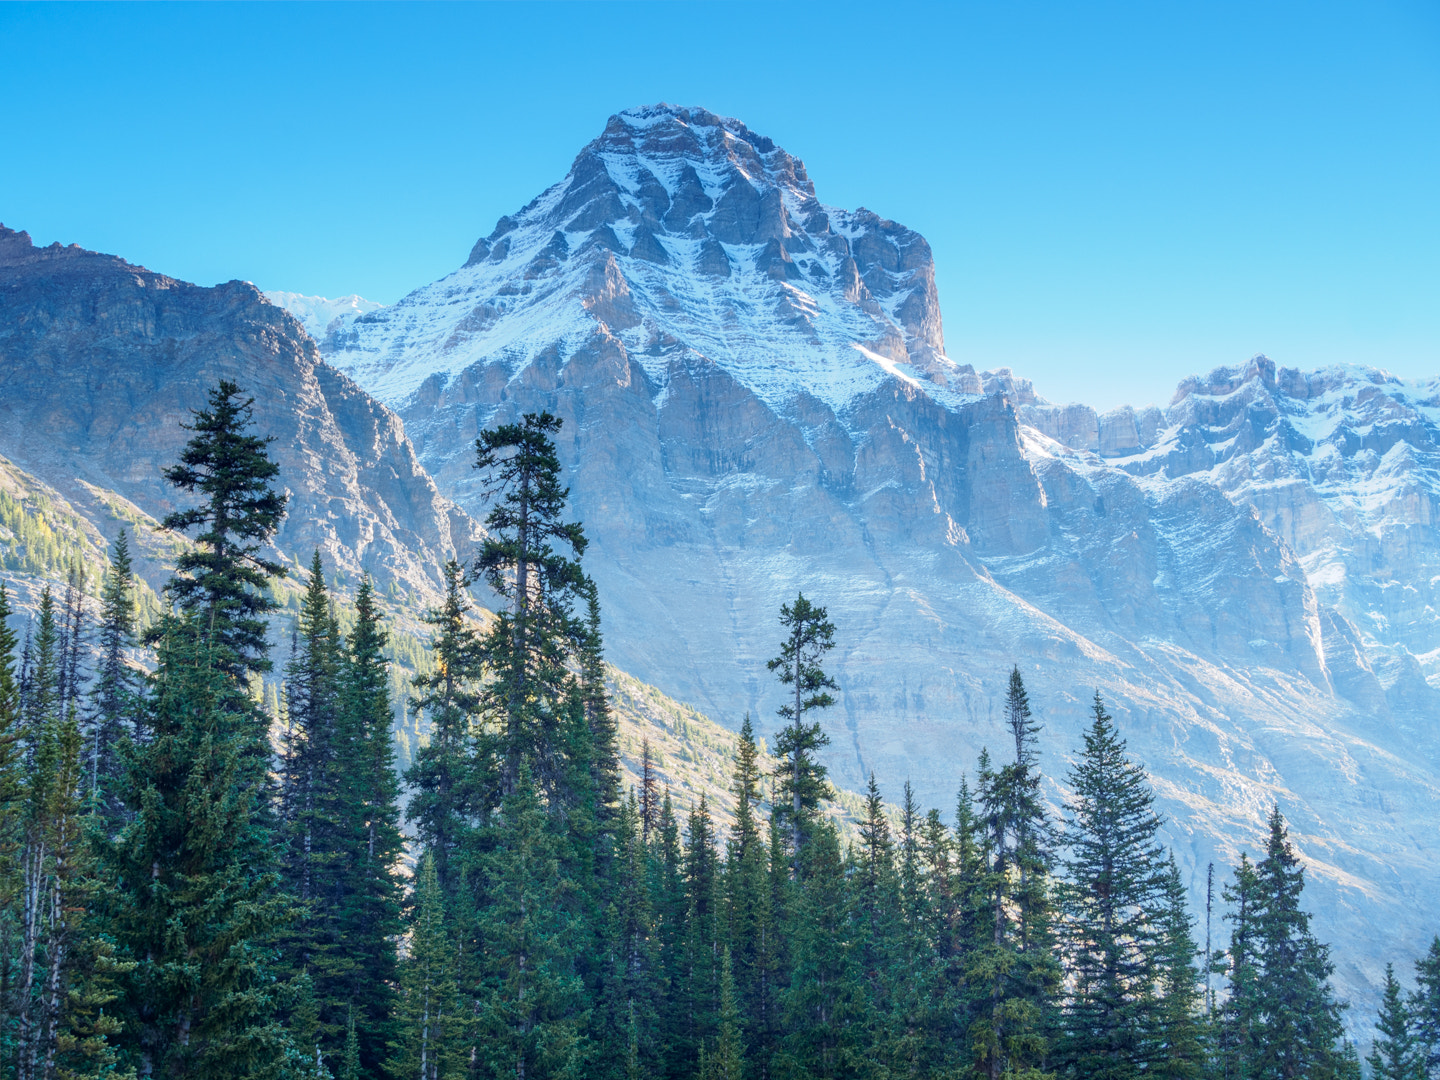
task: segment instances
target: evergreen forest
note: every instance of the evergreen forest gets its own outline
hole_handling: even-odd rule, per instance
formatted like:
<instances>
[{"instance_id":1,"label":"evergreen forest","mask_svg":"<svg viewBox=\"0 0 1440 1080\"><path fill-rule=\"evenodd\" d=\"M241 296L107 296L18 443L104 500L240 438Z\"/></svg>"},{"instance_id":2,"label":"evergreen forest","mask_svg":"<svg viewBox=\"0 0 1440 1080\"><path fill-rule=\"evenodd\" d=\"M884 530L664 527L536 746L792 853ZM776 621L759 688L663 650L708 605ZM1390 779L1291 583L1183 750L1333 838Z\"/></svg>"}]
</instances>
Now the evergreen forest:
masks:
<instances>
[{"instance_id":1,"label":"evergreen forest","mask_svg":"<svg viewBox=\"0 0 1440 1080\"><path fill-rule=\"evenodd\" d=\"M283 665L271 658L281 566L265 554L287 507L281 478L241 388L222 381L190 422L187 448L166 474L180 506L163 524L183 536L162 610L142 628L126 532L115 536L96 616L88 614L75 582L46 589L25 633L7 627L12 600L0 585L0 1077L17 1080L161 1077L365 1080L680 1080L1168 1078L1440 1078L1440 943L1389 970L1373 1046L1347 1042L1327 947L1310 932L1303 869L1277 805L1264 849L1211 873L1206 909L1192 912L1179 868L1163 844L1153 788L1097 691L1058 814L1043 799L1035 720L1019 668L1010 673L1004 712L1012 738L957 774L954 807L920 808L908 786L886 800L872 776L857 830L843 833L827 813L826 716L838 688L825 667L837 633L824 608L801 594L778 611L770 670L785 701L774 720L745 719L732 765L733 818L720 819L701 797L684 806L644 759L636 784L626 784L606 685L599 592L584 570L585 529L571 520L554 441L561 421L543 412L480 433L474 463L489 491L488 537L473 561L445 565L443 601L426 615L430 655L406 693L420 739L403 770L397 761L385 599L369 580L338 596L315 553ZM256 689L268 674L283 682L277 721ZM496 604L483 619L470 591L482 584Z\"/></svg>"}]
</instances>

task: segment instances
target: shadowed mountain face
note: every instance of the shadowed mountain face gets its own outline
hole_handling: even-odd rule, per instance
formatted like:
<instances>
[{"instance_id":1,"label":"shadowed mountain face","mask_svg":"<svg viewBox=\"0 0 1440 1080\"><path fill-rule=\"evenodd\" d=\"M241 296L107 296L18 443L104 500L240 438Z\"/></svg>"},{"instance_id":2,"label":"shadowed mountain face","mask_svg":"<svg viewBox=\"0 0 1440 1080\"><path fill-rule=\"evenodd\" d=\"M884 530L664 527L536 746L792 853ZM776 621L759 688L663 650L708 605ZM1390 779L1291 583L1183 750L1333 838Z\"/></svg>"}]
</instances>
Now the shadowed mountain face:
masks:
<instances>
[{"instance_id":1,"label":"shadowed mountain face","mask_svg":"<svg viewBox=\"0 0 1440 1080\"><path fill-rule=\"evenodd\" d=\"M1436 704L1413 639L1377 636L1369 612L1422 571L1401 549L1433 550L1428 509L1351 550L1372 529L1334 509L1381 477L1395 478L1396 504L1428 507L1435 474L1402 463L1421 443L1368 433L1377 464L1320 469L1317 434L1299 471L1274 376L1221 373L1185 386L1172 409L1109 414L1047 405L1007 372L981 375L946 358L929 246L903 225L821 204L802 164L740 123L699 110L657 106L616 115L559 182L476 244L465 267L390 307L346 321L324 341L324 355L401 414L423 462L445 493L478 514L481 494L470 468L473 438L484 427L543 407L565 418L560 448L604 602L613 661L734 726L748 708L767 726L780 696L764 666L778 645L777 610L799 590L830 610L839 643L830 665L841 686L828 761L838 782L858 788L871 769L890 793L910 778L924 801L944 807L983 746L1003 755L1000 703L1011 664L1019 664L1045 725L1043 764L1062 779L1097 687L1156 780L1179 858L1202 889L1207 860L1227 865L1257 844L1268 807L1279 801L1307 860L1320 933L1336 942L1344 990L1373 986L1386 955L1418 955L1436 926L1410 899L1439 889L1440 753L1430 719ZM1339 589L1321 551L1335 548L1367 585ZM1296 484L1273 504L1263 469L1289 461Z\"/></svg>"},{"instance_id":2,"label":"shadowed mountain face","mask_svg":"<svg viewBox=\"0 0 1440 1080\"><path fill-rule=\"evenodd\" d=\"M221 378L232 379L253 396L256 431L269 435L291 503L275 546L284 558L306 564L317 546L329 565L350 576L368 570L382 584L427 591L439 585L439 565L448 554L471 547L476 525L438 491L419 463L397 417L343 375L321 362L317 349L292 316L264 300L253 286L238 281L207 289L156 274L114 257L57 245L36 249L27 234L0 228L0 454L50 484L84 512L98 497L93 488L114 491L157 518L175 507L177 494L160 475L175 460L190 434L181 428Z\"/></svg>"}]
</instances>

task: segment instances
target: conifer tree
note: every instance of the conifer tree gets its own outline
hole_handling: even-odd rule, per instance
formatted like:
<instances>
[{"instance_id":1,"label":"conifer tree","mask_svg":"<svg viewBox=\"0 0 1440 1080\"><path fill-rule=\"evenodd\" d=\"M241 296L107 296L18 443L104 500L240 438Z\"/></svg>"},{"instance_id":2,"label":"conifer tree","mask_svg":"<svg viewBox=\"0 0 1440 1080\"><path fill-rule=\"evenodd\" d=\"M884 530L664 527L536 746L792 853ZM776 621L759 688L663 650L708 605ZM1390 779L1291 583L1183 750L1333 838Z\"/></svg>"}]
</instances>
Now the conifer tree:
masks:
<instances>
[{"instance_id":1,"label":"conifer tree","mask_svg":"<svg viewBox=\"0 0 1440 1080\"><path fill-rule=\"evenodd\" d=\"M1153 1064L1151 1071L1160 1077L1191 1078L1202 1076L1204 1062L1204 1002L1195 959L1198 954L1193 934L1193 920L1188 909L1186 891L1172 853L1168 858L1162 883L1161 906L1157 922L1157 977L1154 991L1159 997L1158 1007L1153 1016L1154 1029L1147 1036L1155 1043L1146 1054Z\"/></svg>"},{"instance_id":2,"label":"conifer tree","mask_svg":"<svg viewBox=\"0 0 1440 1080\"><path fill-rule=\"evenodd\" d=\"M1218 1019L1218 1052L1220 1069L1225 1076L1249 1076L1253 1071L1261 1029L1261 1003L1259 999L1258 968L1259 943L1257 937L1256 921L1261 902L1255 867L1243 852L1232 883L1227 883L1221 893L1230 908L1224 918L1231 923L1230 945L1226 956L1227 994Z\"/></svg>"},{"instance_id":3,"label":"conifer tree","mask_svg":"<svg viewBox=\"0 0 1440 1080\"><path fill-rule=\"evenodd\" d=\"M598 590L594 582L587 577L583 589L586 606L584 633L579 661L583 705L592 749L592 780L597 818L596 825L607 838L613 832L621 801L621 774L617 718L610 708L605 683L604 651Z\"/></svg>"},{"instance_id":4,"label":"conifer tree","mask_svg":"<svg viewBox=\"0 0 1440 1080\"><path fill-rule=\"evenodd\" d=\"M412 920L407 953L399 967L399 990L394 1038L388 1068L394 1080L445 1080L461 1074L465 1060L462 1050L466 1043L455 978L454 945L445 916L445 905L433 854L427 851L422 858L416 881Z\"/></svg>"},{"instance_id":5,"label":"conifer tree","mask_svg":"<svg viewBox=\"0 0 1440 1080\"><path fill-rule=\"evenodd\" d=\"M433 856L441 889L448 897L459 887L458 870L450 866L475 823L487 809L483 778L477 778L476 770L486 764L484 751L477 744L476 720L480 711L484 656L479 636L465 617L470 608L464 592L463 569L452 559L444 568L446 591L441 607L426 614L424 621L433 629L434 672L414 676L412 708L430 723L429 743L416 751L405 779L412 792L407 813L424 848Z\"/></svg>"},{"instance_id":6,"label":"conifer tree","mask_svg":"<svg viewBox=\"0 0 1440 1080\"><path fill-rule=\"evenodd\" d=\"M377 1078L390 1041L396 971L395 940L401 932L402 885L398 870L404 842L399 825L399 783L396 771L387 665L383 652L388 640L371 580L367 575L360 581L355 600L356 621L348 639L339 686L339 772L344 829L347 843L343 896L337 904L335 919L338 933L352 961L343 993L347 1012L346 1055L353 1032L361 1075Z\"/></svg>"},{"instance_id":7,"label":"conifer tree","mask_svg":"<svg viewBox=\"0 0 1440 1080\"><path fill-rule=\"evenodd\" d=\"M897 953L899 931L900 897L894 863L894 845L882 798L872 771L869 779L864 816L859 824L860 842L854 854L854 871L851 907L857 946L856 958L869 1006L870 1020L877 1027L867 1034L872 1044L881 1047L887 1056L886 1034L877 1028L891 1011L896 987L891 978L900 959Z\"/></svg>"},{"instance_id":8,"label":"conifer tree","mask_svg":"<svg viewBox=\"0 0 1440 1080\"><path fill-rule=\"evenodd\" d=\"M278 1020L273 952L267 945L292 917L292 901L279 890L273 839L264 805L267 795L266 776L255 768L258 709L237 679L229 649L188 615L164 620L146 720L147 740L128 751L120 792L129 820L115 840L101 844L103 890L97 898L119 946L137 965L124 978L122 1045L137 1063L139 1076L281 1076L302 1061Z\"/></svg>"},{"instance_id":9,"label":"conifer tree","mask_svg":"<svg viewBox=\"0 0 1440 1080\"><path fill-rule=\"evenodd\" d=\"M690 1055L697 1054L715 1032L719 1002L719 959L720 925L717 908L720 887L718 858L707 801L703 793L689 814L684 855L685 925L684 983L681 988L686 1016L683 1038Z\"/></svg>"},{"instance_id":10,"label":"conifer tree","mask_svg":"<svg viewBox=\"0 0 1440 1080\"><path fill-rule=\"evenodd\" d=\"M564 764L559 745L560 713L569 696L571 676L566 666L574 657L575 644L586 639L586 629L571 611L572 602L586 592L588 583L578 562L587 544L581 524L561 521L569 491L559 483L560 466L552 438L563 422L547 412L526 414L522 421L482 432L477 440L477 468L487 475L486 496L495 503L485 522L490 532L474 567L504 604L485 639L485 651L494 672L488 691L491 708L503 719L503 792L513 794L521 762L527 762L532 774L547 790L554 793L563 782Z\"/></svg>"},{"instance_id":11,"label":"conifer tree","mask_svg":"<svg viewBox=\"0 0 1440 1080\"><path fill-rule=\"evenodd\" d=\"M282 521L288 496L274 489L279 469L266 452L270 438L251 435L253 398L245 398L237 384L223 379L209 395L209 407L194 412L192 424L182 426L195 433L182 452L179 464L164 470L165 478L180 490L204 495L201 505L168 514L162 525L177 532L198 529L195 548L180 552L167 591L178 612L196 616L192 623L214 647L215 663L232 675L270 670L264 617L277 608L268 591L270 581L285 576L284 567L260 554ZM164 631L152 627L151 641Z\"/></svg>"},{"instance_id":12,"label":"conifer tree","mask_svg":"<svg viewBox=\"0 0 1440 1080\"><path fill-rule=\"evenodd\" d=\"M657 1052L653 1042L659 994L654 913L648 877L648 852L640 835L638 803L633 793L622 803L616 826L617 849L613 877L612 897L607 913L606 955L607 961L595 1038L602 1048L596 1062L606 1075L623 1075L622 1063L634 1058L633 1066L639 1069L642 1052L646 1060L652 1060Z\"/></svg>"},{"instance_id":13,"label":"conifer tree","mask_svg":"<svg viewBox=\"0 0 1440 1080\"><path fill-rule=\"evenodd\" d=\"M1159 1027L1153 990L1157 975L1158 925L1164 898L1163 852L1154 839L1161 823L1154 809L1154 796L1143 769L1129 758L1097 691L1092 708L1093 723L1085 735L1083 752L1069 776L1074 799L1067 822L1066 948L1073 988L1066 1010L1062 1053L1080 1075L1120 1080L1150 1069L1156 1064L1143 1033Z\"/></svg>"},{"instance_id":14,"label":"conifer tree","mask_svg":"<svg viewBox=\"0 0 1440 1080\"><path fill-rule=\"evenodd\" d=\"M1300 1076L1320 1078L1332 1074L1337 1067L1342 1031L1339 1006L1327 982L1333 970L1327 947L1315 939L1309 928L1310 916L1299 906L1304 884L1303 868L1289 840L1285 823L1277 805L1271 812L1266 856L1255 868L1255 889L1258 902L1254 913L1255 997L1260 1014L1252 1068L1256 1076Z\"/></svg>"},{"instance_id":15,"label":"conifer tree","mask_svg":"<svg viewBox=\"0 0 1440 1080\"><path fill-rule=\"evenodd\" d=\"M863 1070L872 1023L849 905L836 830L826 822L815 823L802 850L803 865L790 917L792 960L791 978L783 994L784 1035L774 1068L778 1076L829 1078L854 1075Z\"/></svg>"},{"instance_id":16,"label":"conifer tree","mask_svg":"<svg viewBox=\"0 0 1440 1080\"><path fill-rule=\"evenodd\" d=\"M482 859L482 890L487 902L476 912L485 987L477 1006L475 1043L479 1075L520 1080L542 1080L584 1077L588 1051L585 1029L588 1019L583 983L575 969L579 928L575 910L578 885L563 875L560 842L542 804L527 763L521 762L514 789L502 805L503 828L497 830L495 849Z\"/></svg>"},{"instance_id":17,"label":"conifer tree","mask_svg":"<svg viewBox=\"0 0 1440 1080\"><path fill-rule=\"evenodd\" d=\"M815 757L830 742L818 720L807 722L809 713L834 705L834 698L827 691L838 688L819 663L834 644L834 630L824 608L816 607L799 594L794 604L781 605L780 622L787 632L778 655L767 662L768 669L778 673L781 683L791 689L792 699L778 709L778 714L788 723L777 736L775 753L781 760L775 775L780 784L781 799L773 810L789 833L793 873L800 873L800 849L821 801L830 794L825 769Z\"/></svg>"},{"instance_id":18,"label":"conifer tree","mask_svg":"<svg viewBox=\"0 0 1440 1080\"><path fill-rule=\"evenodd\" d=\"M650 840L650 834L658 825L661 798L658 779L654 767L649 738L645 737L642 742L641 776L638 797L641 829L643 841L648 844Z\"/></svg>"},{"instance_id":19,"label":"conifer tree","mask_svg":"<svg viewBox=\"0 0 1440 1080\"><path fill-rule=\"evenodd\" d=\"M748 712L742 723L732 772L731 789L736 798L736 809L727 844L724 880L724 940L732 958L732 971L739 1012L752 1039L765 1007L763 1002L768 959L774 930L770 920L766 846L759 809L761 801L759 752Z\"/></svg>"},{"instance_id":20,"label":"conifer tree","mask_svg":"<svg viewBox=\"0 0 1440 1080\"><path fill-rule=\"evenodd\" d=\"M1387 964L1383 999L1376 1026L1377 1033L1371 1053L1366 1059L1372 1080L1425 1080L1424 1050L1419 1046L1412 1030L1412 1019L1391 964Z\"/></svg>"},{"instance_id":21,"label":"conifer tree","mask_svg":"<svg viewBox=\"0 0 1440 1080\"><path fill-rule=\"evenodd\" d=\"M119 780L120 765L117 749L120 739L126 735L138 740L140 680L137 672L126 662L126 653L136 646L136 621L133 571L127 534L122 528L116 536L101 593L101 612L98 630L98 658L95 679L90 691L89 795L93 806L111 829L118 828L119 801L112 792Z\"/></svg>"},{"instance_id":22,"label":"conifer tree","mask_svg":"<svg viewBox=\"0 0 1440 1080\"><path fill-rule=\"evenodd\" d=\"M1431 1079L1440 1077L1440 934L1432 940L1426 956L1415 963L1417 988L1410 997L1409 1006L1414 1019L1416 1040L1423 1055L1424 1075Z\"/></svg>"},{"instance_id":23,"label":"conifer tree","mask_svg":"<svg viewBox=\"0 0 1440 1080\"><path fill-rule=\"evenodd\" d=\"M679 828L668 788L662 799L652 849L652 890L660 973L661 998L658 1006L657 1038L665 1058L662 1071L667 1075L677 1076L687 1071L690 1063L686 1038L689 1022L686 997L686 973L684 965L686 937L686 896L682 848Z\"/></svg>"},{"instance_id":24,"label":"conifer tree","mask_svg":"<svg viewBox=\"0 0 1440 1080\"><path fill-rule=\"evenodd\" d=\"M701 1072L701 1080L743 1080L745 1067L739 1011L736 998L730 950L727 946L721 954L719 988L719 1027L713 1050L703 1059L705 1064Z\"/></svg>"}]
</instances>

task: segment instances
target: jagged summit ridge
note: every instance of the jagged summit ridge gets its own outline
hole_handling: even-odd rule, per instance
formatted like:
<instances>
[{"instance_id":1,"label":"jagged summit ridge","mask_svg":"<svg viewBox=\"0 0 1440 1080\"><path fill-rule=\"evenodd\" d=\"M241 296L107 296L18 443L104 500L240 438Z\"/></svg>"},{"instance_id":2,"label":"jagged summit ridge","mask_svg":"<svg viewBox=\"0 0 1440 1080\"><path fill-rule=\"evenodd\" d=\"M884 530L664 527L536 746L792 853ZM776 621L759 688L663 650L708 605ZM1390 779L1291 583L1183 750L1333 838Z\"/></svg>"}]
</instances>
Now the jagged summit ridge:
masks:
<instances>
[{"instance_id":1,"label":"jagged summit ridge","mask_svg":"<svg viewBox=\"0 0 1440 1080\"><path fill-rule=\"evenodd\" d=\"M326 356L390 403L400 404L433 377L441 386L475 365L498 365L510 379L549 347L568 354L593 337L611 339L640 362L657 395L663 395L676 364L700 360L721 366L775 410L783 410L805 392L838 413L886 379L897 378L924 392L948 398L982 391L973 371L946 358L930 248L920 235L867 210L841 210L821 203L801 161L739 122L699 109L659 105L621 112L576 158L567 175L476 243L464 267L385 310L360 317L325 341Z\"/></svg>"}]
</instances>

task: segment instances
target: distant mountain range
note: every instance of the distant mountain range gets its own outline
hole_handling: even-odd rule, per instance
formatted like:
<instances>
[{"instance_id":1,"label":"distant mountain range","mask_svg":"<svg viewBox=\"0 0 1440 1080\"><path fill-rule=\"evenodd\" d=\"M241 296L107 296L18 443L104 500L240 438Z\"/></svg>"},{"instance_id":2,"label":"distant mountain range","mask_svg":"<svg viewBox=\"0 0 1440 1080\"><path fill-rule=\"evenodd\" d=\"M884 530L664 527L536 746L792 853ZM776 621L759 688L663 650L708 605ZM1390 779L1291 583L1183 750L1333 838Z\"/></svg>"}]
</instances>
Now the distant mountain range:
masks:
<instances>
[{"instance_id":1,"label":"distant mountain range","mask_svg":"<svg viewBox=\"0 0 1440 1080\"><path fill-rule=\"evenodd\" d=\"M295 319L240 282L202 290L78 248L33 248L24 234L0 233L0 453L84 507L90 484L160 514L171 497L157 475L183 440L177 424L221 373L250 387L296 500L279 548L292 559L319 544L346 574L364 570L423 595L441 558L470 550L485 512L472 450L481 429L543 407L565 418L559 444L574 511L592 540L585 562L600 583L610 658L623 669L733 728L748 709L767 733L780 695L764 665L778 645L778 607L802 589L838 626L829 764L838 783L856 790L872 771L891 796L909 779L924 803L947 808L983 746L1004 753L999 706L1011 665L1020 666L1045 729L1042 747L1054 804L1097 687L1156 782L1172 842L1199 899L1209 860L1222 871L1258 843L1269 805L1278 800L1307 864L1317 932L1335 944L1341 992L1366 999L1390 960L1408 962L1440 927L1430 898L1440 892L1440 630L1435 613L1440 383L1408 384L1369 368L1295 372L1260 358L1183 382L1169 408L1107 412L1047 403L1011 371L980 372L946 354L930 249L921 236L876 214L822 204L802 163L737 120L663 105L617 114L561 180L476 243L463 268L389 306L270 293Z\"/></svg>"}]
</instances>

